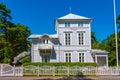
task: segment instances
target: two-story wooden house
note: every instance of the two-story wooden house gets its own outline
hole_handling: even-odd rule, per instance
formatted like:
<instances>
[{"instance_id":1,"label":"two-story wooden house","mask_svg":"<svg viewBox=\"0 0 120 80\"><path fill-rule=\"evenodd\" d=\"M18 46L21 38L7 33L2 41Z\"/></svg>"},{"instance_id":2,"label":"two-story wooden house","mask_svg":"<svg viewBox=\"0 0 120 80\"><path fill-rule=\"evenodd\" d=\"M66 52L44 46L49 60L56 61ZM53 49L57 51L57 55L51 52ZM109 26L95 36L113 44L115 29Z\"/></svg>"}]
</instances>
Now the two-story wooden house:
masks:
<instances>
[{"instance_id":1,"label":"two-story wooden house","mask_svg":"<svg viewBox=\"0 0 120 80\"><path fill-rule=\"evenodd\" d=\"M91 50L91 25L92 19L90 18L85 17L70 13L62 17L56 19L55 24L55 28L56 34L47 34L37 35L33 34L28 37L31 38L32 38L31 56L31 61L34 62L83 62L81 63L88 62L96 62L99 66L103 66L107 65L108 67L108 52L96 49Z\"/></svg>"}]
</instances>

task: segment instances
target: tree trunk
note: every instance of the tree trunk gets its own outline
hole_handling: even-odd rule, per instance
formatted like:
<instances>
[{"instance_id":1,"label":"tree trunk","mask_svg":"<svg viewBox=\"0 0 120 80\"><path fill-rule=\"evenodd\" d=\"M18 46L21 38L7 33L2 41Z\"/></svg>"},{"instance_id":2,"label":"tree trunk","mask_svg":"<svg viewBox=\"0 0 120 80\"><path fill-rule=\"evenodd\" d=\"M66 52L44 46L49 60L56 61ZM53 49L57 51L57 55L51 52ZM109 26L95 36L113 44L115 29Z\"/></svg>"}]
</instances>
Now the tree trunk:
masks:
<instances>
[{"instance_id":1,"label":"tree trunk","mask_svg":"<svg viewBox=\"0 0 120 80\"><path fill-rule=\"evenodd\" d=\"M10 56L10 65L14 66L12 65L15 65L13 63L13 59L14 61L13 57Z\"/></svg>"},{"instance_id":2,"label":"tree trunk","mask_svg":"<svg viewBox=\"0 0 120 80\"><path fill-rule=\"evenodd\" d=\"M12 53L13 50L11 48L9 54L10 52L10 65L13 65L14 58L13 55L13 51Z\"/></svg>"}]
</instances>

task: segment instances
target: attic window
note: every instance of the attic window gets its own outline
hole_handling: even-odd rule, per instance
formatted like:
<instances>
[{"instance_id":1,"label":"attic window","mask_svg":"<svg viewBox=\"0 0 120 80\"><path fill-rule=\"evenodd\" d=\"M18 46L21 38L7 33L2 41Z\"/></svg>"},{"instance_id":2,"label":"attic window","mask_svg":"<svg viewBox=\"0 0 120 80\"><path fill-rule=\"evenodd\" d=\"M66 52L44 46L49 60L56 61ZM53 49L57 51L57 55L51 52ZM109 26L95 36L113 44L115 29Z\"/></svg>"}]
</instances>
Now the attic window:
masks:
<instances>
[{"instance_id":1,"label":"attic window","mask_svg":"<svg viewBox=\"0 0 120 80\"><path fill-rule=\"evenodd\" d=\"M65 27L70 27L70 22L65 22Z\"/></svg>"},{"instance_id":2,"label":"attic window","mask_svg":"<svg viewBox=\"0 0 120 80\"><path fill-rule=\"evenodd\" d=\"M78 27L83 27L83 23L79 22L78 23Z\"/></svg>"},{"instance_id":3,"label":"attic window","mask_svg":"<svg viewBox=\"0 0 120 80\"><path fill-rule=\"evenodd\" d=\"M44 39L43 42L43 44L48 44L48 39Z\"/></svg>"}]
</instances>

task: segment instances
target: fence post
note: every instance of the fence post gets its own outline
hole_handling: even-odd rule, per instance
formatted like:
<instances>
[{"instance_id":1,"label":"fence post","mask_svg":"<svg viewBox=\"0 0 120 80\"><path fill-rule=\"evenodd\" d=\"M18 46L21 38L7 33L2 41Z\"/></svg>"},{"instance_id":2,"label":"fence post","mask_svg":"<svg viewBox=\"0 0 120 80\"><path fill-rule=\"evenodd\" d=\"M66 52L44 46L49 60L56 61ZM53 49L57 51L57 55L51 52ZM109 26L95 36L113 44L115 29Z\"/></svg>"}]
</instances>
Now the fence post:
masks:
<instances>
[{"instance_id":1,"label":"fence post","mask_svg":"<svg viewBox=\"0 0 120 80\"><path fill-rule=\"evenodd\" d=\"M53 72L53 76L55 76L55 66L53 66L52 69Z\"/></svg>"},{"instance_id":2,"label":"fence post","mask_svg":"<svg viewBox=\"0 0 120 80\"><path fill-rule=\"evenodd\" d=\"M2 76L2 64L0 64L1 69L0 72L0 76Z\"/></svg>"},{"instance_id":3,"label":"fence post","mask_svg":"<svg viewBox=\"0 0 120 80\"><path fill-rule=\"evenodd\" d=\"M67 76L69 76L70 75L69 66L67 68L67 73L68 71Z\"/></svg>"},{"instance_id":4,"label":"fence post","mask_svg":"<svg viewBox=\"0 0 120 80\"><path fill-rule=\"evenodd\" d=\"M21 71L22 75L21 76L25 75L24 74L24 66L22 65Z\"/></svg>"},{"instance_id":5,"label":"fence post","mask_svg":"<svg viewBox=\"0 0 120 80\"><path fill-rule=\"evenodd\" d=\"M110 74L108 75L112 75L112 69L111 65L108 69L107 67L107 71L111 71L109 72Z\"/></svg>"},{"instance_id":6,"label":"fence post","mask_svg":"<svg viewBox=\"0 0 120 80\"><path fill-rule=\"evenodd\" d=\"M1 64L1 76L3 76L3 64Z\"/></svg>"},{"instance_id":7,"label":"fence post","mask_svg":"<svg viewBox=\"0 0 120 80\"><path fill-rule=\"evenodd\" d=\"M118 66L118 75L120 75L120 68Z\"/></svg>"},{"instance_id":8,"label":"fence post","mask_svg":"<svg viewBox=\"0 0 120 80\"><path fill-rule=\"evenodd\" d=\"M37 69L38 73L38 77L39 75L39 71L40 73L39 66L38 64L38 71Z\"/></svg>"},{"instance_id":9,"label":"fence post","mask_svg":"<svg viewBox=\"0 0 120 80\"><path fill-rule=\"evenodd\" d=\"M95 73L98 77L98 69L96 65L95 69Z\"/></svg>"},{"instance_id":10,"label":"fence post","mask_svg":"<svg viewBox=\"0 0 120 80\"><path fill-rule=\"evenodd\" d=\"M13 76L15 76L18 74L15 75L15 64L13 67Z\"/></svg>"}]
</instances>

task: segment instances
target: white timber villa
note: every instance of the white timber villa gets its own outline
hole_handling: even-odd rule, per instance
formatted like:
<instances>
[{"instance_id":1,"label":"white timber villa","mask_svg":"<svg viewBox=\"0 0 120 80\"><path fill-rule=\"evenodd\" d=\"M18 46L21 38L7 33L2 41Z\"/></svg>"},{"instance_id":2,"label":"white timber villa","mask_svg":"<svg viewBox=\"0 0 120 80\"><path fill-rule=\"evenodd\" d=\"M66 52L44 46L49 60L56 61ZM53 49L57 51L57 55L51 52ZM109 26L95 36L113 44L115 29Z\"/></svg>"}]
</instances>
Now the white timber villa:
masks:
<instances>
[{"instance_id":1,"label":"white timber villa","mask_svg":"<svg viewBox=\"0 0 120 80\"><path fill-rule=\"evenodd\" d=\"M85 63L94 62L98 64L98 66L108 66L108 52L103 50L95 49L91 49L91 25L92 19L90 18L85 17L70 13L62 17L56 19L55 22L55 28L56 34L33 34L29 36L29 39L32 39L31 54L31 62L78 62Z\"/></svg>"}]
</instances>

